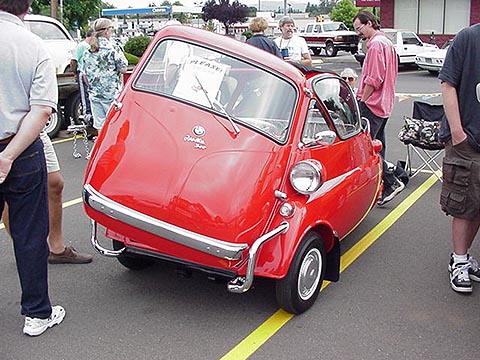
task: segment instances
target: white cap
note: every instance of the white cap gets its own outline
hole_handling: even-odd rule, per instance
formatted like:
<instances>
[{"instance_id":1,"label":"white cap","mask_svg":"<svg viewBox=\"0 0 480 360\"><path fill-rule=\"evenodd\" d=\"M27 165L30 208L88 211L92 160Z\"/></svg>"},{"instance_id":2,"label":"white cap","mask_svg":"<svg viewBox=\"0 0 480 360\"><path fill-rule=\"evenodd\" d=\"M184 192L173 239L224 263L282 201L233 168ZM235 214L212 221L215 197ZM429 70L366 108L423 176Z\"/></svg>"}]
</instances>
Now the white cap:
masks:
<instances>
[{"instance_id":1,"label":"white cap","mask_svg":"<svg viewBox=\"0 0 480 360\"><path fill-rule=\"evenodd\" d=\"M341 72L340 76L343 78L358 78L358 76L356 72L351 68L346 68Z\"/></svg>"}]
</instances>

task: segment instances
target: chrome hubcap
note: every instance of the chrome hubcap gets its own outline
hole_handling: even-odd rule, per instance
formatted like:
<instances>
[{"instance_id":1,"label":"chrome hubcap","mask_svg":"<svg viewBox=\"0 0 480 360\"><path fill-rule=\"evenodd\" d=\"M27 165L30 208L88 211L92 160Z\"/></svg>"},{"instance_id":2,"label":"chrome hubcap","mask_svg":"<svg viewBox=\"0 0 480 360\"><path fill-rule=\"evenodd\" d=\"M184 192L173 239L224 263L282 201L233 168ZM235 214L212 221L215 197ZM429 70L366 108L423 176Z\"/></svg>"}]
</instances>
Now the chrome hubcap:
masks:
<instances>
[{"instance_id":1,"label":"chrome hubcap","mask_svg":"<svg viewBox=\"0 0 480 360\"><path fill-rule=\"evenodd\" d=\"M311 248L305 256L301 265L300 270L298 277L298 293L300 298L305 301L309 299L313 294L317 288L320 280L321 271L322 267L322 259L320 251L315 248Z\"/></svg>"}]
</instances>

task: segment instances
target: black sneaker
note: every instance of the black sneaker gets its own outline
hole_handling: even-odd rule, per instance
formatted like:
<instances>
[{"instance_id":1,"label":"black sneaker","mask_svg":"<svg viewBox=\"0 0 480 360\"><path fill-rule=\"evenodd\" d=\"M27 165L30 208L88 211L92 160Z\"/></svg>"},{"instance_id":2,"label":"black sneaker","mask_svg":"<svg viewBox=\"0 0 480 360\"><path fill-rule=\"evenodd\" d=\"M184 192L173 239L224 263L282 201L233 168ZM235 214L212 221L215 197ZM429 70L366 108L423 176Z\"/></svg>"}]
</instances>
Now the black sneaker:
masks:
<instances>
[{"instance_id":1,"label":"black sneaker","mask_svg":"<svg viewBox=\"0 0 480 360\"><path fill-rule=\"evenodd\" d=\"M450 283L453 290L457 292L464 293L471 293L473 289L472 286L469 274L470 263L468 262L466 263L458 263L449 265L450 277Z\"/></svg>"},{"instance_id":2,"label":"black sneaker","mask_svg":"<svg viewBox=\"0 0 480 360\"><path fill-rule=\"evenodd\" d=\"M382 206L386 203L390 201L402 191L403 191L405 187L404 183L399 180L395 177L395 183L389 186L385 186L377 202L377 206Z\"/></svg>"},{"instance_id":3,"label":"black sneaker","mask_svg":"<svg viewBox=\"0 0 480 360\"><path fill-rule=\"evenodd\" d=\"M468 254L467 253L468 260L468 264L469 266L468 271L470 279L471 280L478 282L480 282L480 270L479 265L476 259L475 259ZM450 255L450 260L448 268L449 273L452 273L454 261L453 260L453 254Z\"/></svg>"}]
</instances>

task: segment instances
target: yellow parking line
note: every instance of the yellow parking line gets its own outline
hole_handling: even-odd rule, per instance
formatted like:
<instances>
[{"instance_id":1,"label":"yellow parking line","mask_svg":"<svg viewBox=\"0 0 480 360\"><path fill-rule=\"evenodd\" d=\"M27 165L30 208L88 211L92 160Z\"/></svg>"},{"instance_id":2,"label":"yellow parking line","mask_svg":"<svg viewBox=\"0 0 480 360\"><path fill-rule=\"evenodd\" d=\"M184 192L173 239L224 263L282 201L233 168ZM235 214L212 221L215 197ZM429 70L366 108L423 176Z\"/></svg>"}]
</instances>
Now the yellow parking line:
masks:
<instances>
[{"instance_id":1,"label":"yellow parking line","mask_svg":"<svg viewBox=\"0 0 480 360\"><path fill-rule=\"evenodd\" d=\"M78 204L82 202L82 197L80 197L75 199L63 203L62 206L64 208L65 208ZM2 223L0 223L0 230L5 228L5 226L2 221Z\"/></svg>"},{"instance_id":2,"label":"yellow parking line","mask_svg":"<svg viewBox=\"0 0 480 360\"><path fill-rule=\"evenodd\" d=\"M342 272L349 266L364 252L385 232L438 180L436 176L432 175L420 186L416 189L356 244L341 257L340 271ZM238 360L247 359L289 321L295 316L280 309L276 312L231 350L220 359L223 360ZM330 283L326 281L323 285L321 290L325 289Z\"/></svg>"}]
</instances>

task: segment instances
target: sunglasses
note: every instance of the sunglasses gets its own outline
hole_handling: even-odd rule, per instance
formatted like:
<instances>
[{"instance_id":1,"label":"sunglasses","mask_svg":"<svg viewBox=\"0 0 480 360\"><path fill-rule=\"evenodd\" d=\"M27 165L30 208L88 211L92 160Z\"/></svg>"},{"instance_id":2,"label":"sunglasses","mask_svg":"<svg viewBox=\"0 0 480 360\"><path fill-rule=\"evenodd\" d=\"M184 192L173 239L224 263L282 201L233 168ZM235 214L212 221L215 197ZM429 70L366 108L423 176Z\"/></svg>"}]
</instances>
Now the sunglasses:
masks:
<instances>
[{"instance_id":1,"label":"sunglasses","mask_svg":"<svg viewBox=\"0 0 480 360\"><path fill-rule=\"evenodd\" d=\"M346 81L353 81L356 79L353 77L344 77L342 78Z\"/></svg>"}]
</instances>

